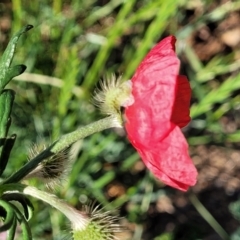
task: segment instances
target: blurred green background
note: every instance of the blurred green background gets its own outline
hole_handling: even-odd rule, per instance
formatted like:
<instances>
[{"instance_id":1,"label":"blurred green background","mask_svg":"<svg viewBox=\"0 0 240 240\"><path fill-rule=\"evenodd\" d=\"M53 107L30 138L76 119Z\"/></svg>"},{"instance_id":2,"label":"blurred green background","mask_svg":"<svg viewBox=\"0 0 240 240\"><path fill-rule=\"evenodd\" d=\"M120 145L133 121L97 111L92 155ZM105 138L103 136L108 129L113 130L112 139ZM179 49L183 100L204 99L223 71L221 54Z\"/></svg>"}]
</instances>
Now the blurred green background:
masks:
<instances>
[{"instance_id":1,"label":"blurred green background","mask_svg":"<svg viewBox=\"0 0 240 240\"><path fill-rule=\"evenodd\" d=\"M240 163L240 99L239 95L240 81L240 1L214 0L111 0L91 0L87 1L77 0L45 0L37 1L17 0L7 1L1 0L0 5L0 52L2 53L12 35L28 23L34 25L34 29L21 37L13 64L25 64L28 72L16 78L8 86L17 92L12 114L13 120L10 132L18 135L5 176L14 172L27 161L26 157L31 144L41 138L50 142L59 136L103 117L91 102L93 92L99 80L108 74L115 73L127 80L132 76L136 68L151 47L164 37L172 34L177 37L177 51L182 63L181 72L189 77L193 92L191 112L192 122L184 131L190 144L190 152L199 172L199 183L186 194L165 186L156 180L146 169L127 139L124 130L114 129L95 134L75 144L72 148L73 166L71 173L56 194L76 207L89 200L94 200L106 209L111 210L118 208L122 217L121 224L128 229L118 238L125 240L153 240L240 239L239 217ZM31 221L34 239L69 239L69 224L61 214L38 201L34 201L36 213ZM40 182L31 182L37 186L43 188ZM205 211L199 200L203 203L209 212ZM229 234L227 239L225 231Z\"/></svg>"}]
</instances>

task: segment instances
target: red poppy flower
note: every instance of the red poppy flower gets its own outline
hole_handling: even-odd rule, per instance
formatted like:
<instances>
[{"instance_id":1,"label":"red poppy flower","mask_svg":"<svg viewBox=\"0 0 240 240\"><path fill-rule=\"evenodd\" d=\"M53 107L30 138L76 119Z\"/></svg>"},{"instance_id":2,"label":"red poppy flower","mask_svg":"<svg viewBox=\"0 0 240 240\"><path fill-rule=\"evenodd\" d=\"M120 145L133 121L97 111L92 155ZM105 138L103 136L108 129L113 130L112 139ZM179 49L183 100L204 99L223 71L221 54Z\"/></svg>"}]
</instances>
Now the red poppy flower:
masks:
<instances>
[{"instance_id":1,"label":"red poppy flower","mask_svg":"<svg viewBox=\"0 0 240 240\"><path fill-rule=\"evenodd\" d=\"M129 140L136 149L147 167L155 176L167 185L185 191L191 186L195 185L197 176L197 171L190 158L188 152L188 145L185 138L180 129L190 122L189 111L191 92L187 77L178 75L180 62L175 53L175 42L176 40L174 36L169 36L156 45L147 55L136 70L136 72L131 80L132 84L132 94L134 98L134 103L125 109L126 123L125 125Z\"/></svg>"}]
</instances>

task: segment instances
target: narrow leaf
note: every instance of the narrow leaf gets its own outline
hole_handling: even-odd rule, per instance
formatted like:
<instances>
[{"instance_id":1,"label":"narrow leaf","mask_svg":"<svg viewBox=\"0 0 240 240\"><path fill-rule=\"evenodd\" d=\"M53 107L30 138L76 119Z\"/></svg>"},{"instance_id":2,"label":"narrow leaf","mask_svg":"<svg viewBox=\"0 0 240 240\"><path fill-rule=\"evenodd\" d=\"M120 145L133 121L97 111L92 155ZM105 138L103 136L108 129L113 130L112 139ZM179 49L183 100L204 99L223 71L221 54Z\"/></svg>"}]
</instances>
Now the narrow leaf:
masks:
<instances>
[{"instance_id":1,"label":"narrow leaf","mask_svg":"<svg viewBox=\"0 0 240 240\"><path fill-rule=\"evenodd\" d=\"M9 73L9 68L11 64L15 51L18 40L21 35L29 30L34 26L31 25L26 25L26 26L13 36L10 41L5 51L4 52L0 61L0 91L3 89L10 80L9 79L7 76ZM16 72L22 72L18 70L14 70L15 73L16 74ZM14 74L10 74L10 75L14 75ZM19 75L19 74L15 75L15 76Z\"/></svg>"},{"instance_id":2,"label":"narrow leaf","mask_svg":"<svg viewBox=\"0 0 240 240\"><path fill-rule=\"evenodd\" d=\"M10 117L12 106L14 100L14 96L15 94L13 90L7 89L8 90L4 90L0 95L0 140L4 138L6 138L10 124ZM1 143L0 145L1 147Z\"/></svg>"},{"instance_id":3,"label":"narrow leaf","mask_svg":"<svg viewBox=\"0 0 240 240\"><path fill-rule=\"evenodd\" d=\"M2 232L8 230L12 225L14 221L15 215L15 213L13 209L10 204L5 201L1 200L0 201L0 205L4 210L6 214L4 215L6 216L1 216L4 218L4 222L0 227L0 232Z\"/></svg>"},{"instance_id":4,"label":"narrow leaf","mask_svg":"<svg viewBox=\"0 0 240 240\"><path fill-rule=\"evenodd\" d=\"M8 162L8 161L10 154L11 151L16 139L16 134L13 134L10 138L6 138L4 142L4 144L2 148L2 150L0 146L1 151L0 160L0 176L1 176L5 169Z\"/></svg>"},{"instance_id":5,"label":"narrow leaf","mask_svg":"<svg viewBox=\"0 0 240 240\"><path fill-rule=\"evenodd\" d=\"M2 86L0 84L0 88L1 86L2 88L1 91L12 79L13 78L21 74L26 70L26 66L24 65L17 65L13 67L10 67L6 72L6 73L5 77L2 82Z\"/></svg>"},{"instance_id":6,"label":"narrow leaf","mask_svg":"<svg viewBox=\"0 0 240 240\"><path fill-rule=\"evenodd\" d=\"M23 209L25 219L28 221L32 217L34 209L34 208L30 200L22 194L18 193L7 193L3 195L2 194L2 199L8 201L16 201L20 203Z\"/></svg>"},{"instance_id":7,"label":"narrow leaf","mask_svg":"<svg viewBox=\"0 0 240 240\"><path fill-rule=\"evenodd\" d=\"M16 229L17 225L17 221L16 217L15 217L11 226L7 233L7 240L14 240Z\"/></svg>"},{"instance_id":8,"label":"narrow leaf","mask_svg":"<svg viewBox=\"0 0 240 240\"><path fill-rule=\"evenodd\" d=\"M22 239L25 240L32 240L32 235L30 227L24 216L21 212L14 204L10 203L9 204L14 210L18 220L20 222L22 230Z\"/></svg>"}]
</instances>

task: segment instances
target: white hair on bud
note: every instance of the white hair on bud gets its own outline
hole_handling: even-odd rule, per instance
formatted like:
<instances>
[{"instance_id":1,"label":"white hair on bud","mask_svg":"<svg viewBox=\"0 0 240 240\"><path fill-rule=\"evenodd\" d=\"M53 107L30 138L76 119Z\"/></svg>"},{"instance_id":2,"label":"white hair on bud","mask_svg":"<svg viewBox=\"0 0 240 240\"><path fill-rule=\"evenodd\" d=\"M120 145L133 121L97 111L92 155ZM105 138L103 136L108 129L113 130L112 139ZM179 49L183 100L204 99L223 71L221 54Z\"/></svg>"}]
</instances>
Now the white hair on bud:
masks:
<instances>
[{"instance_id":1,"label":"white hair on bud","mask_svg":"<svg viewBox=\"0 0 240 240\"><path fill-rule=\"evenodd\" d=\"M86 213L90 220L90 222L95 222L93 223L97 226L104 236L104 240L116 240L120 239L115 236L115 233L119 233L122 232L123 228L118 222L121 219L116 212L117 211L105 211L103 207L101 209L99 205L95 206L95 203L91 203L87 205L84 205L82 211Z\"/></svg>"},{"instance_id":2,"label":"white hair on bud","mask_svg":"<svg viewBox=\"0 0 240 240\"><path fill-rule=\"evenodd\" d=\"M49 190L53 190L56 187L60 186L63 180L65 179L69 172L70 168L70 163L69 148L67 148L63 150L46 159L39 163L37 167L28 174L25 178L25 179L34 178L38 178L42 180L46 185L46 186ZM51 145L49 144L44 143L43 139L39 139L36 144L35 142L29 150L28 157L29 161L35 157L47 148L47 147Z\"/></svg>"},{"instance_id":3,"label":"white hair on bud","mask_svg":"<svg viewBox=\"0 0 240 240\"><path fill-rule=\"evenodd\" d=\"M117 78L114 74L109 78L105 78L101 81L100 82L100 88L96 89L94 93L93 100L94 104L100 109L103 114L110 115L121 115L121 107L126 107L132 104L133 104L134 100L132 95L131 93L132 89L131 85L131 81L122 82L121 76Z\"/></svg>"}]
</instances>

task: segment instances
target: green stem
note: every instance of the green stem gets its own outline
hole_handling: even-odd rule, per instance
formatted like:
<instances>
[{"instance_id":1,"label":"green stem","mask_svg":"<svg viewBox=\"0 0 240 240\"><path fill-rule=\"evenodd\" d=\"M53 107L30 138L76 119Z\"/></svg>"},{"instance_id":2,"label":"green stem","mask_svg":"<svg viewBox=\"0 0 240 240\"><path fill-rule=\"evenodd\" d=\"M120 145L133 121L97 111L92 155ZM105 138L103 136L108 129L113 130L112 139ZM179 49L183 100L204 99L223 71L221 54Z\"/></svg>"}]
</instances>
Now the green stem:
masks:
<instances>
[{"instance_id":1,"label":"green stem","mask_svg":"<svg viewBox=\"0 0 240 240\"><path fill-rule=\"evenodd\" d=\"M53 3L53 9L55 14L57 14L61 12L62 5L62 1L60 0L54 0Z\"/></svg>"},{"instance_id":2,"label":"green stem","mask_svg":"<svg viewBox=\"0 0 240 240\"><path fill-rule=\"evenodd\" d=\"M109 128L115 127L119 127L119 124L115 117L111 116L106 118L105 118L98 121L90 124L86 126L80 128L75 131L70 133L63 136L54 144L50 147L52 152L55 153L56 153L63 150L68 147L75 142L80 139L82 139L94 133L102 131Z\"/></svg>"},{"instance_id":3,"label":"green stem","mask_svg":"<svg viewBox=\"0 0 240 240\"><path fill-rule=\"evenodd\" d=\"M24 165L24 166L11 176L7 179L2 182L2 184L6 184L11 183L18 182L24 178L27 175L34 169L38 166L38 164L44 160L45 159L67 148L71 145L78 140L82 139L94 133L102 131L109 128L116 127L120 127L119 119L113 116L112 116L105 118L78 129L61 137L49 147L42 152L30 161Z\"/></svg>"},{"instance_id":4,"label":"green stem","mask_svg":"<svg viewBox=\"0 0 240 240\"><path fill-rule=\"evenodd\" d=\"M38 188L27 186L23 191L24 194L28 195L43 201L44 202L50 205L61 212L71 221L73 229L84 230L86 227L89 222L89 220L87 216L84 212L81 212L71 206L65 202L54 195L37 189Z\"/></svg>"},{"instance_id":5,"label":"green stem","mask_svg":"<svg viewBox=\"0 0 240 240\"><path fill-rule=\"evenodd\" d=\"M230 240L230 238L226 231L222 228L222 227L215 219L210 213L199 200L195 194L194 193L190 193L189 198L191 202L196 209L200 214L207 222L218 234L223 240Z\"/></svg>"}]
</instances>

